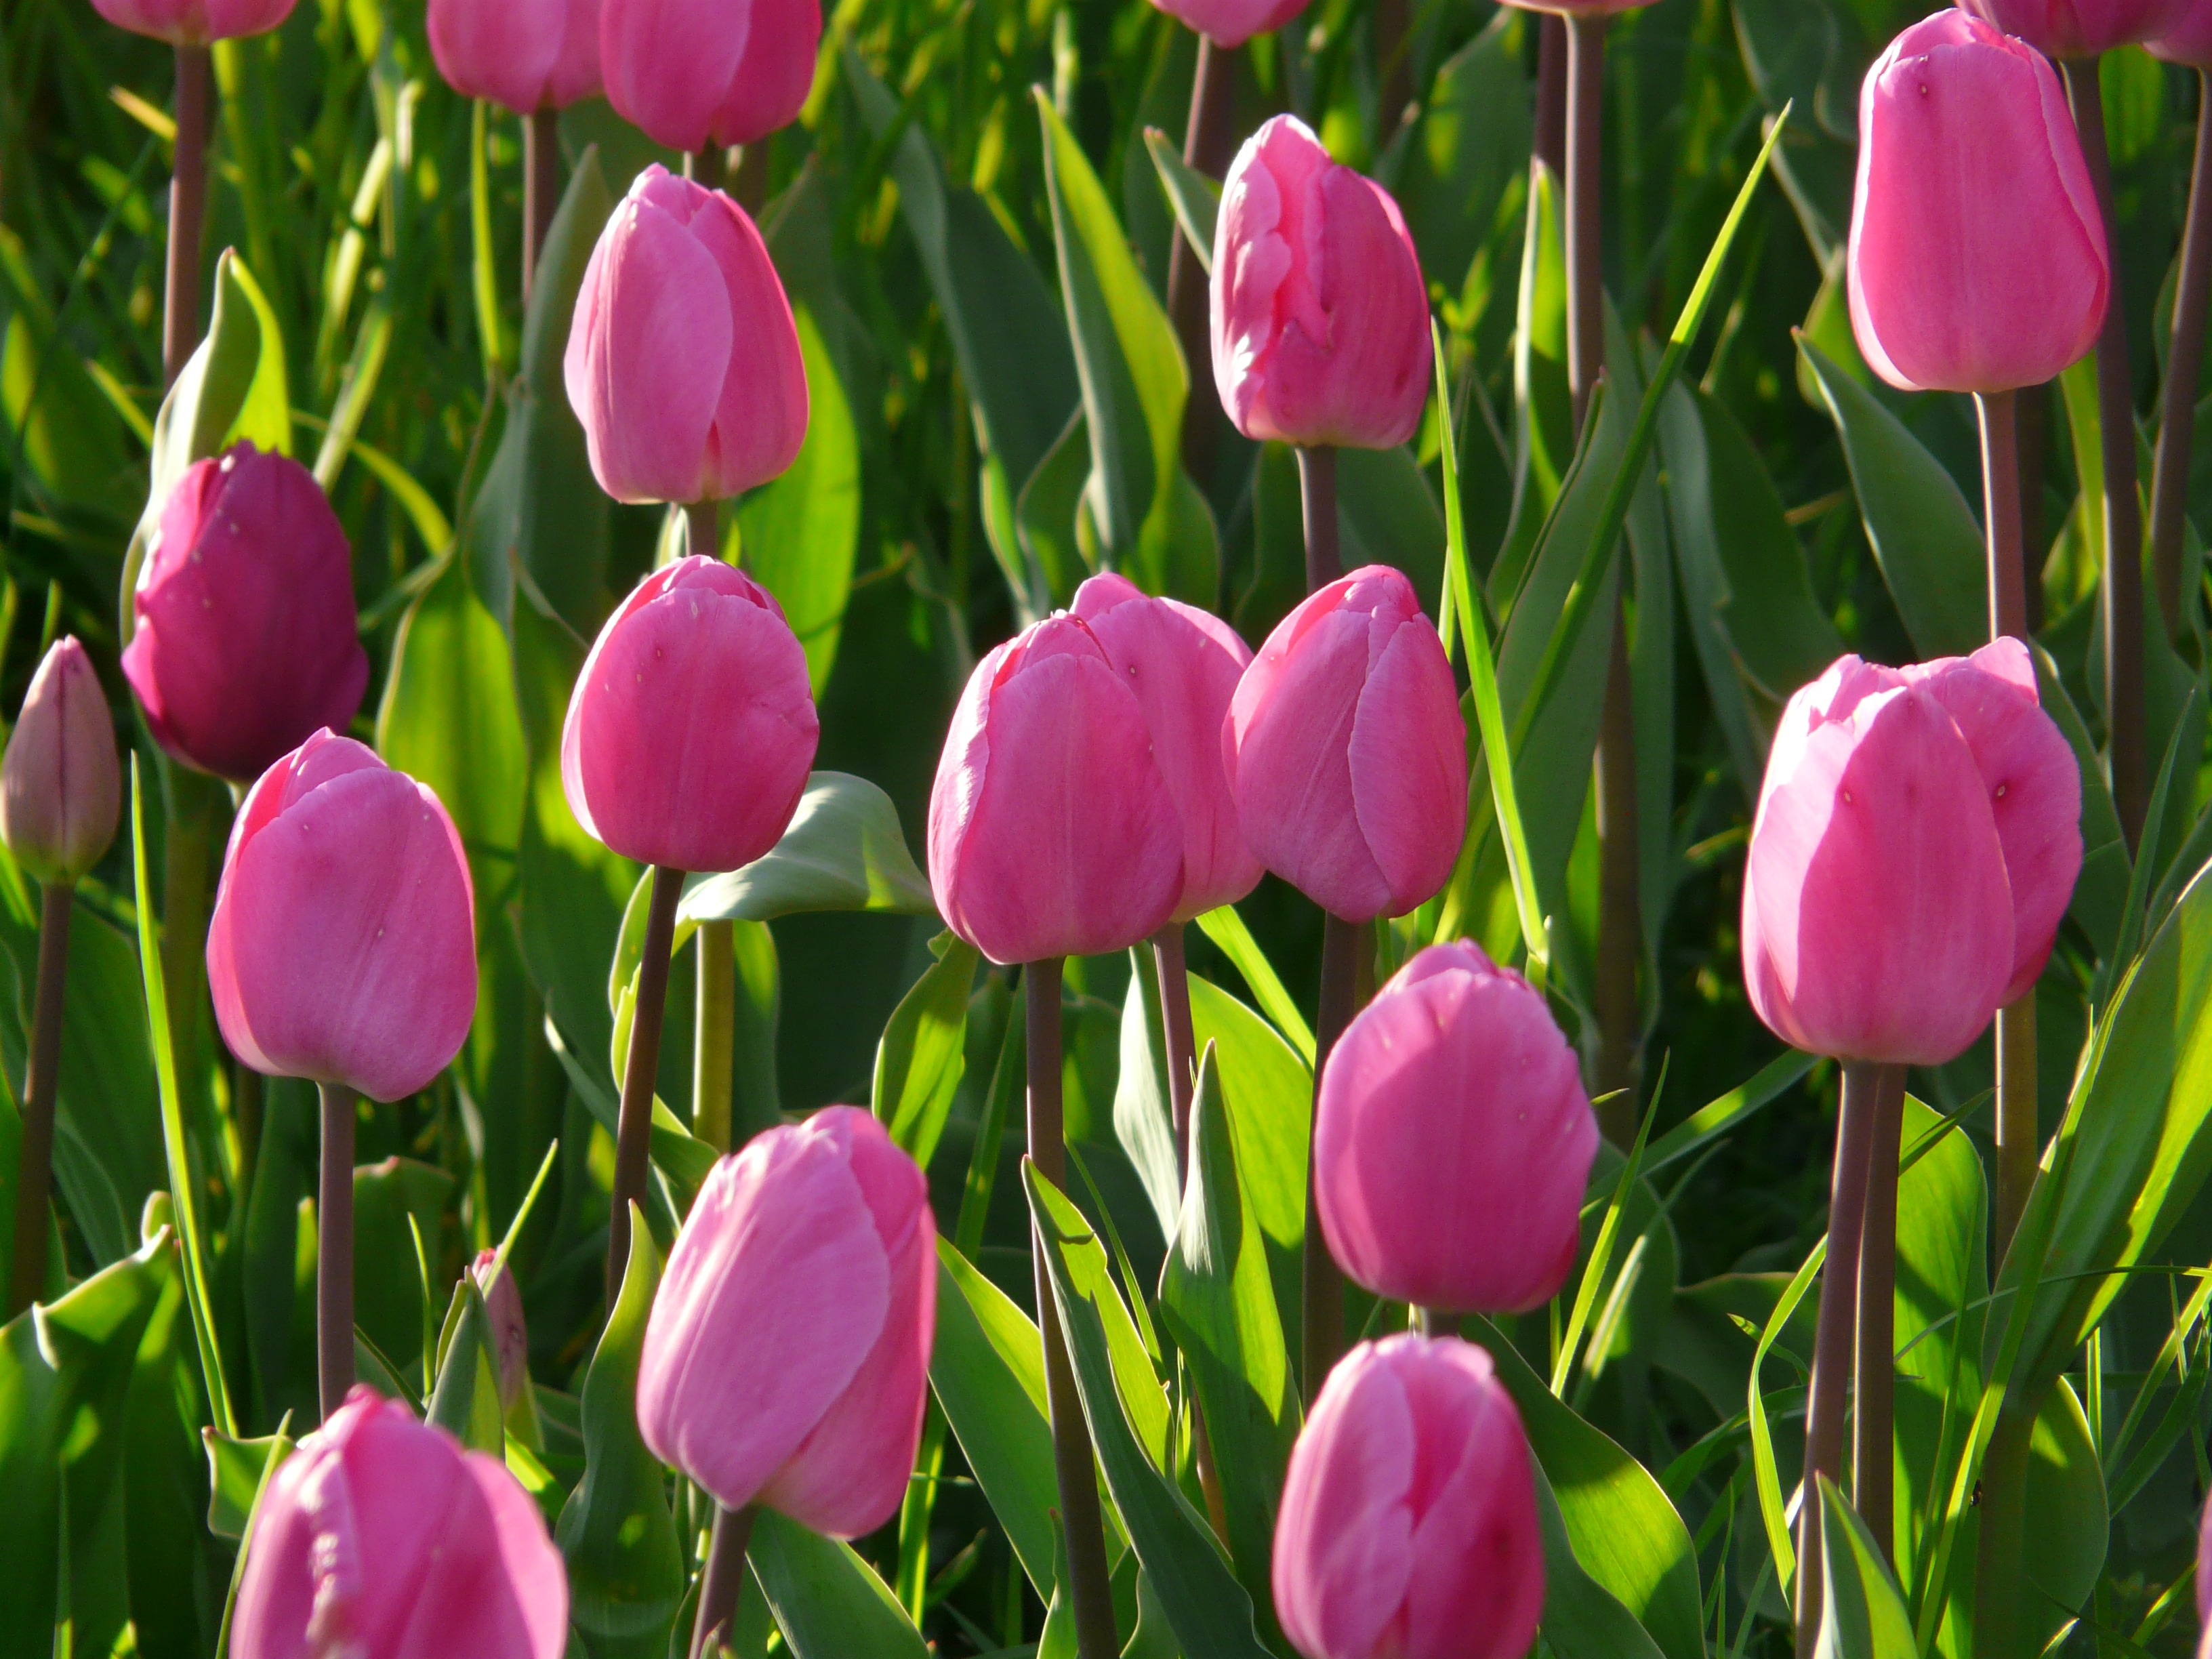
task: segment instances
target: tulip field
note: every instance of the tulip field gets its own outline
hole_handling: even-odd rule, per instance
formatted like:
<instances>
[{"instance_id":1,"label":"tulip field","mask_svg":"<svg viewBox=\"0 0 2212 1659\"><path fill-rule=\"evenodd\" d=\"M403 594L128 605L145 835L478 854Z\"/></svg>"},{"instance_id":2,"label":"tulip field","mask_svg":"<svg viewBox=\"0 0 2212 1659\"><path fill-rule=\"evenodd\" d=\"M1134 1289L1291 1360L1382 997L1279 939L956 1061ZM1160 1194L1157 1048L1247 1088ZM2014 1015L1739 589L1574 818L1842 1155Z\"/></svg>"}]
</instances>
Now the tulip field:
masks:
<instances>
[{"instance_id":1,"label":"tulip field","mask_svg":"<svg viewBox=\"0 0 2212 1659\"><path fill-rule=\"evenodd\" d=\"M0 1659L2212 1659L2212 0L10 0L0 46Z\"/></svg>"}]
</instances>

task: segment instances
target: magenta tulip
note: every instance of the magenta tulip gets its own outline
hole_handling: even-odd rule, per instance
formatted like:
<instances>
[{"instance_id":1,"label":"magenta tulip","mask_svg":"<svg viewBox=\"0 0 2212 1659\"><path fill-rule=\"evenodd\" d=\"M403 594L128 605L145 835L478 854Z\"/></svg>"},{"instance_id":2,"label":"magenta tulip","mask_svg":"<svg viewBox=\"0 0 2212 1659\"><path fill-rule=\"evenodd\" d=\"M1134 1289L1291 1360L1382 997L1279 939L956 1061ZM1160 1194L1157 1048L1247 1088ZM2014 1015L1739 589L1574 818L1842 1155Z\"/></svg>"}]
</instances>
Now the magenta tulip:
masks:
<instances>
[{"instance_id":1,"label":"magenta tulip","mask_svg":"<svg viewBox=\"0 0 2212 1659\"><path fill-rule=\"evenodd\" d=\"M307 1435L271 1478L254 1525L239 1588L230 1645L234 1659L561 1659L568 1638L566 1570L537 1505L499 1458L464 1449L444 1430L418 1422L405 1407L359 1384L319 1429Z\"/></svg>"},{"instance_id":2,"label":"magenta tulip","mask_svg":"<svg viewBox=\"0 0 2212 1659\"><path fill-rule=\"evenodd\" d=\"M17 864L43 883L72 883L93 869L112 844L118 823L121 784L112 714L88 656L75 636L65 636L51 647L32 681L0 764L0 839Z\"/></svg>"},{"instance_id":3,"label":"magenta tulip","mask_svg":"<svg viewBox=\"0 0 2212 1659\"><path fill-rule=\"evenodd\" d=\"M562 774L568 804L586 830L626 858L683 871L731 871L755 860L775 845L799 805L816 751L819 729L803 651L773 596L745 574L710 557L693 556L649 574L605 623L576 682L562 730Z\"/></svg>"},{"instance_id":4,"label":"magenta tulip","mask_svg":"<svg viewBox=\"0 0 2212 1659\"><path fill-rule=\"evenodd\" d=\"M937 1281L935 1231L924 1174L865 1109L832 1106L803 1122L768 1130L714 1167L671 1252L646 1330L635 1396L640 1430L652 1450L732 1510L757 1502L833 1538L868 1534L897 1512L911 1472L923 1413Z\"/></svg>"},{"instance_id":5,"label":"magenta tulip","mask_svg":"<svg viewBox=\"0 0 2212 1659\"><path fill-rule=\"evenodd\" d=\"M258 1072L344 1085L377 1100L397 1100L427 1087L460 1048L473 1016L477 988L471 879L453 821L432 790L387 766L368 747L324 730L270 769L244 800L228 842L207 940L207 970L218 1024L230 1050Z\"/></svg>"},{"instance_id":6,"label":"magenta tulip","mask_svg":"<svg viewBox=\"0 0 2212 1659\"><path fill-rule=\"evenodd\" d=\"M599 0L428 0L426 21L432 55L443 78L463 96L488 100L520 115L566 107L601 91L599 52Z\"/></svg>"},{"instance_id":7,"label":"magenta tulip","mask_svg":"<svg viewBox=\"0 0 2212 1659\"><path fill-rule=\"evenodd\" d=\"M1959 0L1960 8L2053 58L2087 58L2124 46L2149 42L2168 33L2181 20L2191 0Z\"/></svg>"},{"instance_id":8,"label":"magenta tulip","mask_svg":"<svg viewBox=\"0 0 2212 1659\"><path fill-rule=\"evenodd\" d=\"M1313 1140L1316 1200L1330 1253L1352 1279L1380 1297L1456 1312L1517 1313L1540 1306L1559 1291L1577 1255L1582 1200L1600 1134L1575 1056L1540 994L1514 971L1498 969L1474 943L1434 945L1414 956L1346 1028L1324 1067Z\"/></svg>"},{"instance_id":9,"label":"magenta tulip","mask_svg":"<svg viewBox=\"0 0 2212 1659\"><path fill-rule=\"evenodd\" d=\"M502 1266L494 1273L499 1252L488 1249L478 1253L469 1271L484 1300L496 1354L499 1393L503 1410L513 1408L527 1379L528 1353L527 1328L520 1293L511 1269Z\"/></svg>"},{"instance_id":10,"label":"magenta tulip","mask_svg":"<svg viewBox=\"0 0 2212 1659\"><path fill-rule=\"evenodd\" d=\"M585 430L592 467L603 489L618 501L688 502L733 496L781 473L796 456L809 422L808 392L795 324L781 283L752 220L729 197L675 176L655 163L641 173L604 228L585 271L566 348L564 375L568 397Z\"/></svg>"},{"instance_id":11,"label":"magenta tulip","mask_svg":"<svg viewBox=\"0 0 2212 1659\"><path fill-rule=\"evenodd\" d=\"M1244 144L1228 172L1218 211L1211 281L1212 347L1216 387L1232 422L1248 437L1300 445L1389 448L1405 442L1417 428L1428 398L1432 360L1426 288L1409 234L1395 200L1382 186L1331 160L1310 130L1291 115L1270 119Z\"/></svg>"},{"instance_id":12,"label":"magenta tulip","mask_svg":"<svg viewBox=\"0 0 2212 1659\"><path fill-rule=\"evenodd\" d=\"M129 31L182 46L204 46L216 40L254 35L276 28L289 17L295 0L94 0L94 9L107 21Z\"/></svg>"},{"instance_id":13,"label":"magenta tulip","mask_svg":"<svg viewBox=\"0 0 2212 1659\"><path fill-rule=\"evenodd\" d=\"M1656 0L1500 0L1504 3L1523 9L1584 17L1616 14L1653 3Z\"/></svg>"},{"instance_id":14,"label":"magenta tulip","mask_svg":"<svg viewBox=\"0 0 2212 1659\"><path fill-rule=\"evenodd\" d=\"M2195 1587L2196 1603L2200 1622L2200 1639L2197 1650L2198 1659L2212 1659L2212 1498L2208 1500L2200 1525Z\"/></svg>"},{"instance_id":15,"label":"magenta tulip","mask_svg":"<svg viewBox=\"0 0 2212 1659\"><path fill-rule=\"evenodd\" d=\"M1464 833L1467 805L1466 732L1451 672L1438 637L1402 573L1371 564L1317 591L1285 617L1267 640L1237 687L1221 740L1244 836L1261 862L1340 919L1355 921L1409 911L1435 894L1449 878Z\"/></svg>"},{"instance_id":16,"label":"magenta tulip","mask_svg":"<svg viewBox=\"0 0 2212 1659\"><path fill-rule=\"evenodd\" d=\"M1171 920L1182 922L1247 896L1260 879L1262 869L1243 839L1224 765L1220 734L1234 693L1252 653L1231 627L1206 611L1170 599L1148 597L1121 575L1091 577L1077 591L1073 607L1140 706L1152 736L1152 751L1183 827L1184 877L1182 893Z\"/></svg>"},{"instance_id":17,"label":"magenta tulip","mask_svg":"<svg viewBox=\"0 0 2212 1659\"><path fill-rule=\"evenodd\" d=\"M1869 1062L1934 1065L1955 1058L1987 1025L2014 975L2015 930L2005 851L1973 749L1932 685L1847 656L1789 701L1775 736L1753 826L1744 883L1741 932L1746 985L1753 1010L1783 1039L1808 1052Z\"/></svg>"},{"instance_id":18,"label":"magenta tulip","mask_svg":"<svg viewBox=\"0 0 2212 1659\"><path fill-rule=\"evenodd\" d=\"M2105 316L2112 279L2102 220L2065 98L2051 65L2033 50L1963 11L1937 13L1904 32L1874 64L1862 85L1857 181L1848 259L1850 310L1862 354L1883 379L1901 388L1995 393L2047 381L2094 346Z\"/></svg>"},{"instance_id":19,"label":"magenta tulip","mask_svg":"<svg viewBox=\"0 0 2212 1659\"><path fill-rule=\"evenodd\" d=\"M237 782L251 781L322 726L343 731L358 711L369 666L358 635L349 544L327 499L308 470L293 459L242 442L222 456L201 461L187 471L164 508L131 596L136 629L122 657L122 670L140 700L155 738L175 760Z\"/></svg>"},{"instance_id":20,"label":"magenta tulip","mask_svg":"<svg viewBox=\"0 0 2212 1659\"><path fill-rule=\"evenodd\" d=\"M1303 10L1308 0L1152 0L1155 6L1223 48L1235 49L1256 34L1271 32L1288 23Z\"/></svg>"},{"instance_id":21,"label":"magenta tulip","mask_svg":"<svg viewBox=\"0 0 2212 1659\"><path fill-rule=\"evenodd\" d=\"M752 143L796 119L810 94L822 30L820 0L604 0L600 25L600 52L609 100L619 113L663 146L685 151Z\"/></svg>"},{"instance_id":22,"label":"magenta tulip","mask_svg":"<svg viewBox=\"0 0 2212 1659\"><path fill-rule=\"evenodd\" d=\"M1521 1419L1485 1351L1453 1336L1433 1340L1407 1334L1357 1346L1330 1371L1292 1450L1276 1527L1272 1570L1274 1600L1285 1633L1308 1659L1522 1659L1534 1639L1545 1595L1545 1571L1530 1455Z\"/></svg>"},{"instance_id":23,"label":"magenta tulip","mask_svg":"<svg viewBox=\"0 0 2212 1659\"><path fill-rule=\"evenodd\" d=\"M1175 914L1184 887L1184 830L1141 704L1087 623L1062 614L1042 621L988 653L974 672L956 708L934 780L929 811L927 861L938 906L952 930L994 961L1007 963L1120 951L1152 935Z\"/></svg>"},{"instance_id":24,"label":"magenta tulip","mask_svg":"<svg viewBox=\"0 0 2212 1659\"><path fill-rule=\"evenodd\" d=\"M2145 43L2152 56L2201 70L2212 70L2212 0L2191 0L2179 19L2166 33Z\"/></svg>"}]
</instances>

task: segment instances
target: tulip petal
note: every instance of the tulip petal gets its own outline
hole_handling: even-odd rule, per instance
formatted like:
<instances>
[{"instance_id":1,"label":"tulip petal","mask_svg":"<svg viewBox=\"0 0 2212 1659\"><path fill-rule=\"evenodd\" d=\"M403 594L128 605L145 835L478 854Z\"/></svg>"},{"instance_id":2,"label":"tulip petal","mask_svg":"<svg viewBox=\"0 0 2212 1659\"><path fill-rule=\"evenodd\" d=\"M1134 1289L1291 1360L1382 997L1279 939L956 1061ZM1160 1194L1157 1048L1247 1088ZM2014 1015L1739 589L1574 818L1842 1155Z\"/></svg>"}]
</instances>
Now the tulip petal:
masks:
<instances>
[{"instance_id":1,"label":"tulip petal","mask_svg":"<svg viewBox=\"0 0 2212 1659\"><path fill-rule=\"evenodd\" d=\"M708 198L690 222L691 232L712 258L725 285L732 325L732 341L708 446L708 495L732 498L787 470L804 441L810 415L809 391L796 327L787 297L756 226L737 204L718 193Z\"/></svg>"},{"instance_id":2,"label":"tulip petal","mask_svg":"<svg viewBox=\"0 0 2212 1659\"><path fill-rule=\"evenodd\" d=\"M1291 1461L1281 1503L1273 1561L1273 1589L1285 1632L1304 1653L1322 1655L1373 1655L1400 1607L1410 1577L1413 1517L1404 1499L1415 1474L1416 1430L1404 1387L1375 1348L1362 1348L1341 1361L1328 1379Z\"/></svg>"},{"instance_id":3,"label":"tulip petal","mask_svg":"<svg viewBox=\"0 0 2212 1659\"><path fill-rule=\"evenodd\" d=\"M745 52L754 6L729 0L605 0L600 16L600 58L606 97L617 112L662 145L684 153L705 149L712 120Z\"/></svg>"},{"instance_id":4,"label":"tulip petal","mask_svg":"<svg viewBox=\"0 0 2212 1659\"><path fill-rule=\"evenodd\" d=\"M549 78L564 44L569 0L503 0L490 5L481 0L428 0L425 23L433 55L442 76L465 96L490 100L519 114L528 115L545 101Z\"/></svg>"},{"instance_id":5,"label":"tulip petal","mask_svg":"<svg viewBox=\"0 0 2212 1659\"><path fill-rule=\"evenodd\" d=\"M1455 686L1438 636L1425 617L1398 623L1368 675L1351 733L1348 753L1352 799L1362 834L1390 892L1389 915L1404 914L1434 896L1449 880L1464 836L1468 787L1465 728Z\"/></svg>"},{"instance_id":6,"label":"tulip petal","mask_svg":"<svg viewBox=\"0 0 2212 1659\"><path fill-rule=\"evenodd\" d=\"M712 137L725 146L752 143L797 119L811 90L823 26L819 0L752 0L750 21L744 53L712 118Z\"/></svg>"}]
</instances>

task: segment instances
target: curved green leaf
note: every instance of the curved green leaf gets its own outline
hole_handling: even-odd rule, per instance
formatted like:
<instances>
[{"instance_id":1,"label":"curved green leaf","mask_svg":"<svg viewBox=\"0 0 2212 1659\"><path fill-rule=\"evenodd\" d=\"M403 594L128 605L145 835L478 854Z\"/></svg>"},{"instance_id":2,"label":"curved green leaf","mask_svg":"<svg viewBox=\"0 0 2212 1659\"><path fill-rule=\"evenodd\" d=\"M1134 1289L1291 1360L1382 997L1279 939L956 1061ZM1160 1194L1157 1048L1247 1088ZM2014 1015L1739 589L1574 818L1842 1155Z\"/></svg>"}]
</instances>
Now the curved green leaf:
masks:
<instances>
[{"instance_id":1,"label":"curved green leaf","mask_svg":"<svg viewBox=\"0 0 2212 1659\"><path fill-rule=\"evenodd\" d=\"M927 1659L931 1650L884 1583L848 1544L823 1538L772 1510L763 1509L756 1515L748 1554L752 1570L794 1659Z\"/></svg>"},{"instance_id":2,"label":"curved green leaf","mask_svg":"<svg viewBox=\"0 0 2212 1659\"><path fill-rule=\"evenodd\" d=\"M681 924L715 920L770 921L784 915L817 911L873 911L915 915L934 915L934 902L927 880L911 856L895 805L882 788L866 780L839 772L813 772L790 824L770 853L733 872L688 877L678 915Z\"/></svg>"}]
</instances>

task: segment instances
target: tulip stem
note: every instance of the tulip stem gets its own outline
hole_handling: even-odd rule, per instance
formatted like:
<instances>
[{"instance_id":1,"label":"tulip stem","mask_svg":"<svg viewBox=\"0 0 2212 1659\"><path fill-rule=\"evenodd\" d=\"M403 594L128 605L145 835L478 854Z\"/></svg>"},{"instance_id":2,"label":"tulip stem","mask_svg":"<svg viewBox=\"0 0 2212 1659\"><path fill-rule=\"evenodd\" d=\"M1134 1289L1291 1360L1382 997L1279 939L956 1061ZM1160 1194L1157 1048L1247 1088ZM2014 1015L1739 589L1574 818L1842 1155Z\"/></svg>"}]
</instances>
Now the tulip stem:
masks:
<instances>
[{"instance_id":1,"label":"tulip stem","mask_svg":"<svg viewBox=\"0 0 2212 1659\"><path fill-rule=\"evenodd\" d=\"M718 1504L712 1528L707 1559L702 1572L694 1630L690 1648L690 1659L705 1659L716 1644L728 1644L746 1575L749 1544L757 1511L751 1504L735 1510Z\"/></svg>"},{"instance_id":2,"label":"tulip stem","mask_svg":"<svg viewBox=\"0 0 2212 1659\"><path fill-rule=\"evenodd\" d=\"M212 77L210 49L204 46L179 46L175 49L174 158L167 255L163 343L164 386L173 385L200 339L200 253L207 179L206 153L211 113Z\"/></svg>"},{"instance_id":3,"label":"tulip stem","mask_svg":"<svg viewBox=\"0 0 2212 1659\"><path fill-rule=\"evenodd\" d=\"M1601 262L1601 141L1607 19L1602 14L1567 17L1565 251L1568 284L1568 371L1574 423L1579 432L1604 358Z\"/></svg>"},{"instance_id":4,"label":"tulip stem","mask_svg":"<svg viewBox=\"0 0 2212 1659\"><path fill-rule=\"evenodd\" d=\"M684 509L687 526L687 554L719 559L720 549L719 502L711 497L687 504Z\"/></svg>"},{"instance_id":5,"label":"tulip stem","mask_svg":"<svg viewBox=\"0 0 2212 1659\"><path fill-rule=\"evenodd\" d=\"M526 117L523 123L524 231L522 258L522 297L526 308L532 295L538 259L561 197L558 112L543 107Z\"/></svg>"},{"instance_id":6,"label":"tulip stem","mask_svg":"<svg viewBox=\"0 0 2212 1659\"><path fill-rule=\"evenodd\" d=\"M1344 1291L1341 1272L1330 1254L1318 1217L1316 1174L1310 1152L1303 1263L1302 1326L1302 1376L1306 1401L1310 1403L1343 1349ZM1363 943L1370 939L1368 927L1330 915L1325 917L1316 1030L1314 1097L1317 1114L1322 1079L1332 1051L1356 1011L1359 957Z\"/></svg>"},{"instance_id":7,"label":"tulip stem","mask_svg":"<svg viewBox=\"0 0 2212 1659\"><path fill-rule=\"evenodd\" d=\"M1102 1520L1089 1435L1040 1240L1032 1230L1033 1267L1060 1511L1069 1559L1070 1591L1079 1659L1115 1659L1119 1653ZM1061 986L1064 959L1054 957L1029 963L1023 975L1025 998L1028 1153L1038 1173L1057 1188L1065 1188L1065 1155L1062 1106Z\"/></svg>"},{"instance_id":8,"label":"tulip stem","mask_svg":"<svg viewBox=\"0 0 2212 1659\"><path fill-rule=\"evenodd\" d=\"M1976 394L1984 471L1988 601L1991 638L2027 638L2027 577L2022 538L2021 471L2016 419L2017 395L2010 391Z\"/></svg>"},{"instance_id":9,"label":"tulip stem","mask_svg":"<svg viewBox=\"0 0 2212 1659\"><path fill-rule=\"evenodd\" d=\"M2200 104L2189 203L2183 241L2153 481L2150 544L2155 589L2169 636L2178 640L2182 633L2185 600L2184 553L2195 414L2207 328L2208 298L2212 298L2212 74L2199 70Z\"/></svg>"},{"instance_id":10,"label":"tulip stem","mask_svg":"<svg viewBox=\"0 0 2212 1659\"><path fill-rule=\"evenodd\" d=\"M2142 534L2135 420L2119 243L2114 210L2097 58L2068 60L2062 65L2085 161L2098 199L2112 265L2110 296L2096 353L2104 491L2105 550L2103 634L2106 717L2112 785L2120 825L2131 857L2141 843L2147 800L2143 671Z\"/></svg>"},{"instance_id":11,"label":"tulip stem","mask_svg":"<svg viewBox=\"0 0 2212 1659\"><path fill-rule=\"evenodd\" d=\"M2027 1527L2026 1489L2032 1436L2037 1413L2034 1402L2008 1401L2001 1410L1982 1465L1979 1489L1979 1524L1972 1650L1980 1659L2022 1659L2030 1650L2024 1640L2021 1613L2032 1600L2021 1579Z\"/></svg>"},{"instance_id":12,"label":"tulip stem","mask_svg":"<svg viewBox=\"0 0 2212 1659\"><path fill-rule=\"evenodd\" d=\"M1996 1173L1992 1249L1995 1260L2001 1263L2016 1231L2036 1178L2040 1147L2035 994L2033 985L2018 1000L1997 1011L1996 1030Z\"/></svg>"},{"instance_id":13,"label":"tulip stem","mask_svg":"<svg viewBox=\"0 0 2212 1659\"><path fill-rule=\"evenodd\" d=\"M1893 1563L1893 1486L1894 1301L1898 1186L1905 1075L1902 1065L1877 1066L1875 1116L1868 1157L1866 1197L1857 1256L1853 1429L1853 1502L1885 1556Z\"/></svg>"},{"instance_id":14,"label":"tulip stem","mask_svg":"<svg viewBox=\"0 0 2212 1659\"><path fill-rule=\"evenodd\" d=\"M708 190L722 190L728 175L727 151L722 147L710 143L698 151L686 153L684 161L684 173L687 179Z\"/></svg>"},{"instance_id":15,"label":"tulip stem","mask_svg":"<svg viewBox=\"0 0 2212 1659\"><path fill-rule=\"evenodd\" d=\"M1196 1061L1194 1027L1184 946L1184 923L1171 921L1155 935L1152 941L1159 991L1173 1129L1180 1173L1186 1175L1195 1160L1195 1147L1190 1144L1190 1121Z\"/></svg>"},{"instance_id":16,"label":"tulip stem","mask_svg":"<svg viewBox=\"0 0 2212 1659\"><path fill-rule=\"evenodd\" d=\"M722 1153L731 1150L736 994L733 921L702 922L697 933L696 991L694 1044L693 1134Z\"/></svg>"},{"instance_id":17,"label":"tulip stem","mask_svg":"<svg viewBox=\"0 0 2212 1659\"><path fill-rule=\"evenodd\" d=\"M5 1316L11 1321L35 1301L46 1282L50 1224L51 1165L73 883L47 883L42 896L38 973L24 1090L25 1109L14 1221L10 1285Z\"/></svg>"},{"instance_id":18,"label":"tulip stem","mask_svg":"<svg viewBox=\"0 0 2212 1659\"><path fill-rule=\"evenodd\" d=\"M1815 1475L1840 1478L1844 1440L1846 1397L1854 1361L1856 1270L1868 1188L1867 1173L1878 1114L1882 1068L1870 1062L1845 1061L1843 1071L1827 1231L1807 1413L1807 1437L1799 1522L1796 1653L1806 1659L1816 1644L1820 1621L1822 1587L1820 1510Z\"/></svg>"},{"instance_id":19,"label":"tulip stem","mask_svg":"<svg viewBox=\"0 0 2212 1659\"><path fill-rule=\"evenodd\" d=\"M352 1091L341 1084L325 1082L319 1085L321 1148L318 1205L317 1307L319 1401L322 1419L326 1420L338 1409L355 1379L353 1176L356 1133L356 1097Z\"/></svg>"},{"instance_id":20,"label":"tulip stem","mask_svg":"<svg viewBox=\"0 0 2212 1659\"><path fill-rule=\"evenodd\" d=\"M606 1270L607 1303L611 1310L616 1302L629 1257L630 1204L643 1204L646 1194L651 1123L676 912L683 885L683 872L656 865L653 872L646 932L638 970L619 1110Z\"/></svg>"},{"instance_id":21,"label":"tulip stem","mask_svg":"<svg viewBox=\"0 0 2212 1659\"><path fill-rule=\"evenodd\" d=\"M1307 588L1310 594L1342 575L1337 501L1335 455L1333 447L1323 447L1297 448L1305 544Z\"/></svg>"},{"instance_id":22,"label":"tulip stem","mask_svg":"<svg viewBox=\"0 0 2212 1659\"><path fill-rule=\"evenodd\" d=\"M1548 10L1539 15L1538 67L1531 161L1542 165L1556 180L1565 179L1567 143L1566 90L1569 43L1565 17Z\"/></svg>"},{"instance_id":23,"label":"tulip stem","mask_svg":"<svg viewBox=\"0 0 2212 1659\"><path fill-rule=\"evenodd\" d=\"M1218 46L1200 33L1182 154L1186 165L1210 179L1219 180L1231 156L1237 51ZM1170 246L1167 289L1168 307L1188 365L1194 379L1211 361L1208 279L1197 251L1179 231ZM1182 436L1182 455L1184 470L1202 485L1210 482L1219 416L1214 399L1194 396L1186 402Z\"/></svg>"}]
</instances>

